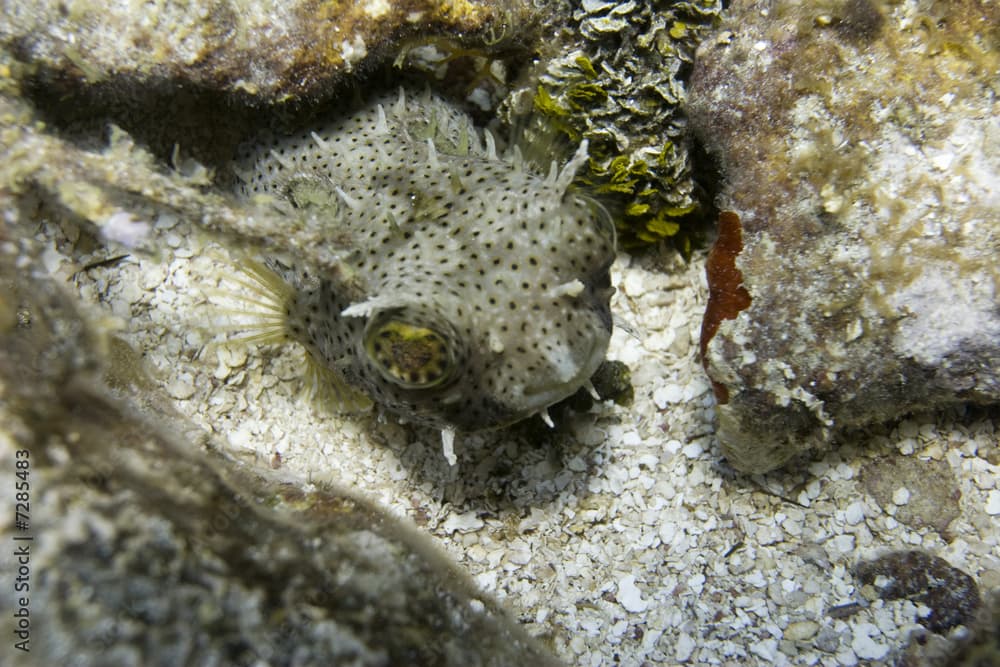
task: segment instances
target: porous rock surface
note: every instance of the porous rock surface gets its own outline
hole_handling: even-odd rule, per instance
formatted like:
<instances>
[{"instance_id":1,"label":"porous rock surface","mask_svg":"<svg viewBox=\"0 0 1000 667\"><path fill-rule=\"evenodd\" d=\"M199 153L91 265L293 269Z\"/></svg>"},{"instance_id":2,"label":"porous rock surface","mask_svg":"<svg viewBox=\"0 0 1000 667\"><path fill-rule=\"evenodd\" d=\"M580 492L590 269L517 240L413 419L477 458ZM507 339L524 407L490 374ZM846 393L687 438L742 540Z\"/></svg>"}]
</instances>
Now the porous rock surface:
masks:
<instances>
[{"instance_id":1,"label":"porous rock surface","mask_svg":"<svg viewBox=\"0 0 1000 667\"><path fill-rule=\"evenodd\" d=\"M884 508L896 505L894 517L902 523L916 527L929 526L946 535L950 523L960 515L959 503L961 496L954 472L939 461L893 456L873 461L862 468L861 479L867 491L880 506ZM903 500L899 505L895 500Z\"/></svg>"},{"instance_id":2,"label":"porous rock surface","mask_svg":"<svg viewBox=\"0 0 1000 667\"><path fill-rule=\"evenodd\" d=\"M20 60L33 63L39 76L71 88L109 83L119 92L125 83L148 87L161 83L222 91L263 103L326 95L331 84L385 56L408 37L449 33L469 38L514 34L504 26L517 24L522 35L529 17L522 3L462 0L373 0L354 4L336 1L304 2L272 2L268 0L217 0L207 3L170 2L141 4L120 0L105 2L46 0L4 0L0 5L0 45Z\"/></svg>"},{"instance_id":3,"label":"porous rock surface","mask_svg":"<svg viewBox=\"0 0 1000 667\"><path fill-rule=\"evenodd\" d=\"M11 516L0 527L4 541L21 549L25 557L0 559L0 575L9 583L18 576L28 585L21 593L0 598L0 627L9 639L20 622L17 611L28 609L24 651L5 642L3 663L10 665L472 665L557 664L547 653L423 537L371 504L330 486L309 490L240 467L200 448L208 436L167 410L168 399L142 387L140 363L134 363L102 326L89 326L54 280L45 276L41 246L21 233L0 246L0 461L6 471L23 471L27 498L18 524L13 523L14 483L5 485L3 495ZM101 375L112 378L117 394L106 387ZM4 206L9 224L18 214Z\"/></svg>"},{"instance_id":4,"label":"porous rock surface","mask_svg":"<svg viewBox=\"0 0 1000 667\"><path fill-rule=\"evenodd\" d=\"M874 587L876 594L883 599L905 598L928 607L929 611L921 617L920 623L932 631L943 634L953 627L969 623L976 615L981 605L981 595L974 579L964 572L951 566L943 559L920 550L907 550L883 554L872 560L859 563L855 569L860 582ZM869 591L862 589L863 596Z\"/></svg>"},{"instance_id":5,"label":"porous rock surface","mask_svg":"<svg viewBox=\"0 0 1000 667\"><path fill-rule=\"evenodd\" d=\"M1000 311L997 298L1000 246L1000 105L997 101L1000 11L996 5L969 1L936 4L866 0L756 2L734 1L719 32L701 42L691 83L688 108L692 126L720 173L717 205L739 217L743 247L735 257L736 275L708 276L724 294L746 289L751 303L724 315L715 336L706 335L704 361L719 400L719 436L726 457L741 470L759 472L776 468L800 452L825 447L850 429L915 411L963 402L991 403L1000 399Z\"/></svg>"}]
</instances>

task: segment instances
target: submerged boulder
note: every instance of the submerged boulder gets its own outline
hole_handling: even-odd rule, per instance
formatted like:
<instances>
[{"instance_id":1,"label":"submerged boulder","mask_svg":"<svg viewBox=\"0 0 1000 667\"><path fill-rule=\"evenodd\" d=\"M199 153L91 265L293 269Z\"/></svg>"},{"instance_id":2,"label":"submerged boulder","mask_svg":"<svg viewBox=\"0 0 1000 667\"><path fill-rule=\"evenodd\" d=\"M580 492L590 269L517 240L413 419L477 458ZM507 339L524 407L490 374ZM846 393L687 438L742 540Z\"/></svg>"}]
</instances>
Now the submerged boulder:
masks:
<instances>
[{"instance_id":1,"label":"submerged boulder","mask_svg":"<svg viewBox=\"0 0 1000 667\"><path fill-rule=\"evenodd\" d=\"M998 303L1000 240L1000 114L997 72L1000 67L1000 11L976 1L928 5L913 1L834 0L818 3L736 1L718 32L702 41L695 64L687 107L692 127L719 172L717 203L728 226L717 264L725 269L708 275L715 299L702 338L704 362L716 388L722 450L735 467L754 473L774 469L799 453L825 447L849 430L916 411L965 402L991 403L1000 400L1000 309Z\"/></svg>"},{"instance_id":2,"label":"submerged boulder","mask_svg":"<svg viewBox=\"0 0 1000 667\"><path fill-rule=\"evenodd\" d=\"M41 78L73 88L111 83L110 96L122 95L131 86L148 90L157 85L209 89L264 103L325 96L333 83L341 82L354 71L395 56L401 42L417 36L448 35L474 40L495 40L497 35L514 35L507 26L519 23L521 35L530 16L525 4L492 1L410 0L399 2L388 0L360 3L215 0L197 5L186 3L154 3L141 6L122 0L107 2L36 0L6 3L0 25L0 46L22 61L32 63Z\"/></svg>"}]
</instances>

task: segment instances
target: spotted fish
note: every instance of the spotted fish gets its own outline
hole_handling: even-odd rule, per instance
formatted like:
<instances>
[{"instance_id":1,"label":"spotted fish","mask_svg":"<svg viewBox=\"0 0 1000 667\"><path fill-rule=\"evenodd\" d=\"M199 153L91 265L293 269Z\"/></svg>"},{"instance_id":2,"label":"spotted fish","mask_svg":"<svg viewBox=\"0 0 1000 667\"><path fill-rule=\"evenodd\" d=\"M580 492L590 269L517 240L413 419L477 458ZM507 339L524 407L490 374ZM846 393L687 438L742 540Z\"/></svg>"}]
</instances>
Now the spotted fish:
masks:
<instances>
[{"instance_id":1,"label":"spotted fish","mask_svg":"<svg viewBox=\"0 0 1000 667\"><path fill-rule=\"evenodd\" d=\"M239 194L249 199L265 199L322 227L337 249L337 262L321 276L292 259L247 263L245 285L256 293L257 323L251 338L261 343L293 339L307 350L316 381L328 388L344 410L374 404L408 421L442 429L447 447L454 433L503 426L541 412L583 387L605 357L611 331L609 268L615 253L614 225L601 205L570 185L575 173L588 156L585 141L566 165L551 164L547 174L538 174L515 146L499 151L492 133L475 128L468 116L430 93L400 93L381 97L327 125L286 137L267 137L241 146L236 168Z\"/></svg>"}]
</instances>

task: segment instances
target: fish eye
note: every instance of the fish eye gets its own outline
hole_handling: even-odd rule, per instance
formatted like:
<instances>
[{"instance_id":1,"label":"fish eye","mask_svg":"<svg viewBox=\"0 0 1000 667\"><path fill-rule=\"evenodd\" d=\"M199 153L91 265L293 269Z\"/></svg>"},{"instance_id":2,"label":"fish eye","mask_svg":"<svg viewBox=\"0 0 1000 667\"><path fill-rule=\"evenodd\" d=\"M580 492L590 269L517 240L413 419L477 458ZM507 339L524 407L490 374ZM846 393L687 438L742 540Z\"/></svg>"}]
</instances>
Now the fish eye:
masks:
<instances>
[{"instance_id":1,"label":"fish eye","mask_svg":"<svg viewBox=\"0 0 1000 667\"><path fill-rule=\"evenodd\" d=\"M423 389L438 386L450 378L456 364L446 336L433 328L404 320L395 315L386 319L371 322L365 334L364 343L367 355L386 379L407 388Z\"/></svg>"}]
</instances>

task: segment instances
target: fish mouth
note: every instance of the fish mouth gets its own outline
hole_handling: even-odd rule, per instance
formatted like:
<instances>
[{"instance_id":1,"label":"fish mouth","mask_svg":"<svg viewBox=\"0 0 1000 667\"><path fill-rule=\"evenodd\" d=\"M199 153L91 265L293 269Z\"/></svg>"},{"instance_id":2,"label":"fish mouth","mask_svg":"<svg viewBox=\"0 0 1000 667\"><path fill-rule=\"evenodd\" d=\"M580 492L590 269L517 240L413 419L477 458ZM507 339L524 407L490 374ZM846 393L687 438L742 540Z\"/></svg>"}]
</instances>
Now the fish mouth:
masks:
<instances>
[{"instance_id":1,"label":"fish mouth","mask_svg":"<svg viewBox=\"0 0 1000 667\"><path fill-rule=\"evenodd\" d=\"M591 338L590 345L584 358L584 362L570 378L563 380L552 379L535 385L525 385L523 395L526 405L525 414L532 414L564 399L573 394L583 386L594 374L605 358L611 334L605 335L595 335Z\"/></svg>"}]
</instances>

